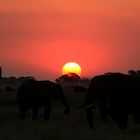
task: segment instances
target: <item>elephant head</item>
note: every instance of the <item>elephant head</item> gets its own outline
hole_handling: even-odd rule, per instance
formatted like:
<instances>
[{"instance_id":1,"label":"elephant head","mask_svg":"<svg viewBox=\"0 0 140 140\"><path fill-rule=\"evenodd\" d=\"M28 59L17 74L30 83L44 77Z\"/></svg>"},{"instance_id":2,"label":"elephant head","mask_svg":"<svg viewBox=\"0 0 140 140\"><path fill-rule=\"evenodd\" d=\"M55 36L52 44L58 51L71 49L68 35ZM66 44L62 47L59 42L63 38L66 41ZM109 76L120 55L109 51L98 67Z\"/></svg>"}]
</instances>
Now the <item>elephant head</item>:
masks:
<instances>
[{"instance_id":1,"label":"elephant head","mask_svg":"<svg viewBox=\"0 0 140 140\"><path fill-rule=\"evenodd\" d=\"M64 113L65 114L69 114L70 110L69 106L66 99L64 95L64 91L61 85L60 84L52 83L52 90L53 92L49 94L51 94L51 98L56 101L61 100L63 105L64 105L65 108Z\"/></svg>"}]
</instances>

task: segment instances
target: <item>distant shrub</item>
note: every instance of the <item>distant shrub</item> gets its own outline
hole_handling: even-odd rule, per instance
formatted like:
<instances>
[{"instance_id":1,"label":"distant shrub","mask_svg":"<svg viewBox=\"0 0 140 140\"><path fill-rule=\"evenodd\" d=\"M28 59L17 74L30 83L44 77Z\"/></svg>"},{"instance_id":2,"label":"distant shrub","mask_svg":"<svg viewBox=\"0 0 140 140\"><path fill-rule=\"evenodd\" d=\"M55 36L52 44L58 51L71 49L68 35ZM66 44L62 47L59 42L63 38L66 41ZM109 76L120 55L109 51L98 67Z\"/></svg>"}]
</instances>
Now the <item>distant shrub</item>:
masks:
<instances>
[{"instance_id":1,"label":"distant shrub","mask_svg":"<svg viewBox=\"0 0 140 140\"><path fill-rule=\"evenodd\" d=\"M17 78L13 76L10 76L8 79L8 80L13 81L17 80Z\"/></svg>"},{"instance_id":2,"label":"distant shrub","mask_svg":"<svg viewBox=\"0 0 140 140\"><path fill-rule=\"evenodd\" d=\"M25 80L33 79L34 80L36 79L32 76L27 76L26 75Z\"/></svg>"}]
</instances>

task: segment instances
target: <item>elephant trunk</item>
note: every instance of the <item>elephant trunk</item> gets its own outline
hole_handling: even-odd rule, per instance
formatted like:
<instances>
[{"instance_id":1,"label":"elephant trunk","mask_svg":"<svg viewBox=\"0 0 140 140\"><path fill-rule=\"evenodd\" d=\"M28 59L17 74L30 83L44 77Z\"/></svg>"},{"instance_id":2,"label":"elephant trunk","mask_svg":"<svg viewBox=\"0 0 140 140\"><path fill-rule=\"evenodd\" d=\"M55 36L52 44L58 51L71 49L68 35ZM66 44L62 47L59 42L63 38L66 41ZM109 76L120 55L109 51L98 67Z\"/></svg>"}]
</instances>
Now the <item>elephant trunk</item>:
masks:
<instances>
[{"instance_id":1,"label":"elephant trunk","mask_svg":"<svg viewBox=\"0 0 140 140\"><path fill-rule=\"evenodd\" d=\"M64 113L65 115L66 113L66 115L70 113L70 109L67 101L64 95L62 97L62 102L65 108Z\"/></svg>"},{"instance_id":2,"label":"elephant trunk","mask_svg":"<svg viewBox=\"0 0 140 140\"><path fill-rule=\"evenodd\" d=\"M95 106L92 104L96 101L94 101L93 93L92 95L89 89L88 89L85 99L84 103L84 107L87 109L91 109Z\"/></svg>"},{"instance_id":3,"label":"elephant trunk","mask_svg":"<svg viewBox=\"0 0 140 140\"><path fill-rule=\"evenodd\" d=\"M93 104L86 104L85 107L86 115L87 121L89 125L90 128L94 127L93 126L93 111L92 113Z\"/></svg>"},{"instance_id":4,"label":"elephant trunk","mask_svg":"<svg viewBox=\"0 0 140 140\"><path fill-rule=\"evenodd\" d=\"M91 108L86 108L86 111L87 121L90 128L93 128L93 113Z\"/></svg>"}]
</instances>

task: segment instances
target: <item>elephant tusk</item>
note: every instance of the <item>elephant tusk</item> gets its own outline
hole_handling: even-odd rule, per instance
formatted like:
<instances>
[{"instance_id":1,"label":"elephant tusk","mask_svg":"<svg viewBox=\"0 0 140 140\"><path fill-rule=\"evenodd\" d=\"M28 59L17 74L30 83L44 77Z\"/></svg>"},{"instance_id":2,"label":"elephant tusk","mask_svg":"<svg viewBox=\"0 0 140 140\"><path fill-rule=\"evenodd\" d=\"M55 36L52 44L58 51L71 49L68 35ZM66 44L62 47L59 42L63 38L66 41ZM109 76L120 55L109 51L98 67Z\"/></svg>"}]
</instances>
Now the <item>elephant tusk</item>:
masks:
<instances>
[{"instance_id":1,"label":"elephant tusk","mask_svg":"<svg viewBox=\"0 0 140 140\"><path fill-rule=\"evenodd\" d=\"M91 105L88 105L87 104L86 109L93 107L93 104L89 104Z\"/></svg>"}]
</instances>

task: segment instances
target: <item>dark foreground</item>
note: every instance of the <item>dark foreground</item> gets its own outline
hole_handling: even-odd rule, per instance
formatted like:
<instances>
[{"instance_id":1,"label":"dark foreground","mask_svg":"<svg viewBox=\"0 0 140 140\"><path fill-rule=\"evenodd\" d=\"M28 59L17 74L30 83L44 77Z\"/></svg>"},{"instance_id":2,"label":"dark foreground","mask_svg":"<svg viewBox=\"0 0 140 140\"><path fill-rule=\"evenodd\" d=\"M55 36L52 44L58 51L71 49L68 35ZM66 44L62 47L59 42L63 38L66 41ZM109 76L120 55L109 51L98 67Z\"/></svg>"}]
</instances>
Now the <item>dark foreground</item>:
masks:
<instances>
[{"instance_id":1,"label":"dark foreground","mask_svg":"<svg viewBox=\"0 0 140 140\"><path fill-rule=\"evenodd\" d=\"M94 126L95 125L94 129L90 129L87 124L86 119L85 111L83 107L83 102L85 97L85 93L74 93L70 88L66 88L65 90L65 94L71 108L71 113L68 117L63 114L63 107L60 101L57 103L53 102L52 112L51 113L50 120L44 122L43 119L43 109L41 109L39 115L39 119L36 121L32 121L31 118L31 112L28 112L27 115L26 119L23 121L19 121L19 114L17 105L16 100L16 91L6 91L2 89L1 88L0 95L0 140L36 140L86 140L84 139L91 140L106 140L104 139L111 140L139 140L140 138L140 124L134 124L133 120L132 120L131 116L129 116L128 127L126 130L119 130L115 123L110 118L108 123L104 124L101 121L100 116L98 110L94 110L95 118L94 122L95 122Z\"/></svg>"}]
</instances>

